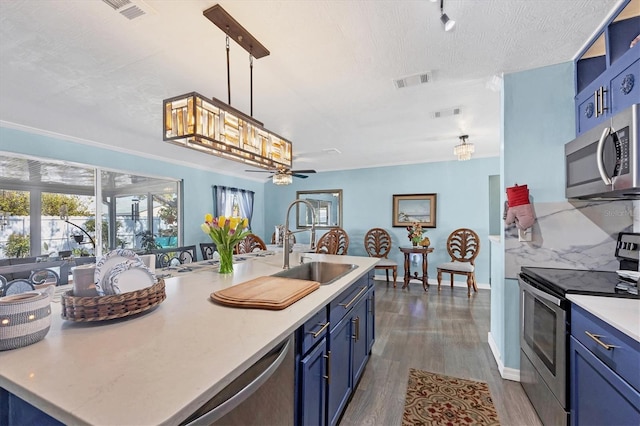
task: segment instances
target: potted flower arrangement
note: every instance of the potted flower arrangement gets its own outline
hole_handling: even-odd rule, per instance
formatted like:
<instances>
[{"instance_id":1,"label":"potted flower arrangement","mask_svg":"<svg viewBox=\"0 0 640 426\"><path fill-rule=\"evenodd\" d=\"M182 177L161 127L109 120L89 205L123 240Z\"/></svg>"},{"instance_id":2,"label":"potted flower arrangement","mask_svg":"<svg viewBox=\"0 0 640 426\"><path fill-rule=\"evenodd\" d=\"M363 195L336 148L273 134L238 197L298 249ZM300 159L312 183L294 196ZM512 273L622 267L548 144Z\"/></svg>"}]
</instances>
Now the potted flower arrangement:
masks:
<instances>
[{"instance_id":1,"label":"potted flower arrangement","mask_svg":"<svg viewBox=\"0 0 640 426\"><path fill-rule=\"evenodd\" d=\"M416 246L422 241L424 232L425 232L419 222L413 222L412 226L407 226L406 229L408 232L408 238L412 243L413 246Z\"/></svg>"},{"instance_id":2,"label":"potted flower arrangement","mask_svg":"<svg viewBox=\"0 0 640 426\"><path fill-rule=\"evenodd\" d=\"M205 214L205 222L200 226L204 233L208 235L216 245L220 258L219 273L233 273L233 249L236 244L252 232L248 230L248 218L228 217L222 216L214 218L211 214Z\"/></svg>"}]
</instances>

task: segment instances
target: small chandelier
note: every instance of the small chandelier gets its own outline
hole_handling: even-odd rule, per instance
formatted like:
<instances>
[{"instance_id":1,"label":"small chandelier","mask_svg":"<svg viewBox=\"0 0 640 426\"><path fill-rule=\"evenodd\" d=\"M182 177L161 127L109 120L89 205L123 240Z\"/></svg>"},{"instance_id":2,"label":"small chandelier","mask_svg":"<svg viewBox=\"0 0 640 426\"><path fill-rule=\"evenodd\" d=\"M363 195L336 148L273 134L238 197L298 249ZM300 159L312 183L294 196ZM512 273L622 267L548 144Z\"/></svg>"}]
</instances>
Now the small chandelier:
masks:
<instances>
[{"instance_id":1,"label":"small chandelier","mask_svg":"<svg viewBox=\"0 0 640 426\"><path fill-rule=\"evenodd\" d=\"M292 183L293 179L292 175L286 171L282 170L278 170L273 176L272 178L272 182L276 185L288 185Z\"/></svg>"},{"instance_id":2,"label":"small chandelier","mask_svg":"<svg viewBox=\"0 0 640 426\"><path fill-rule=\"evenodd\" d=\"M475 152L474 144L466 142L468 135L463 135L459 137L461 144L454 146L454 153L457 157L459 161L465 161L471 159L471 154Z\"/></svg>"}]
</instances>

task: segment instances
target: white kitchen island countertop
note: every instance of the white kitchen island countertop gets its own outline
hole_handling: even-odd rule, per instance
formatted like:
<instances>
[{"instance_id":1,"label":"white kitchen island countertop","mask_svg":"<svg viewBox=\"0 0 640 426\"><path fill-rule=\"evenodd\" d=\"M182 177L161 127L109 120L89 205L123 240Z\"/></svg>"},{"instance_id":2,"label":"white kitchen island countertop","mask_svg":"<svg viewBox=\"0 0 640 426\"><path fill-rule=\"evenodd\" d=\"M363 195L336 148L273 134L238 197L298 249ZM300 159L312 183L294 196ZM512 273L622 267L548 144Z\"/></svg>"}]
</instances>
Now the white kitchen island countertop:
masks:
<instances>
[{"instance_id":1,"label":"white kitchen island countertop","mask_svg":"<svg viewBox=\"0 0 640 426\"><path fill-rule=\"evenodd\" d=\"M640 341L640 300L636 299L594 296L584 295L568 294L567 299L629 336L637 341Z\"/></svg>"},{"instance_id":2,"label":"white kitchen island countertop","mask_svg":"<svg viewBox=\"0 0 640 426\"><path fill-rule=\"evenodd\" d=\"M227 307L213 303L208 296L213 292L261 276L272 274L282 269L282 255L254 258L234 265L234 274L221 276L216 270L200 269L185 275L166 279L166 300L153 310L131 318L97 323L77 323L60 319L60 302L52 303L53 317L50 331L42 341L26 347L0 353L0 386L66 424L123 425L177 425L274 347L293 333L296 329L350 285L373 268L379 259L365 257L304 254L314 260L355 264L359 267L330 285L325 285L283 310L243 309ZM292 253L291 266L298 264L300 253Z\"/></svg>"}]
</instances>

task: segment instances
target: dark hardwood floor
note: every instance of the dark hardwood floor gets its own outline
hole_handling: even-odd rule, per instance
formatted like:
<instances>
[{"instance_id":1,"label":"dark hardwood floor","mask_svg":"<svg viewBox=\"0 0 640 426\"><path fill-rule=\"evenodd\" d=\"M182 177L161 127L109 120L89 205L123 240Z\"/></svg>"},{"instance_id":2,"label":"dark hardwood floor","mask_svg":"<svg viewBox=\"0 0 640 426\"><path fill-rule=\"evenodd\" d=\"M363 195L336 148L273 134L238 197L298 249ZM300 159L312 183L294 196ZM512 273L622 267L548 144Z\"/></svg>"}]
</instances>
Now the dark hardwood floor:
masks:
<instances>
[{"instance_id":1,"label":"dark hardwood floor","mask_svg":"<svg viewBox=\"0 0 640 426\"><path fill-rule=\"evenodd\" d=\"M541 425L536 414L519 383L501 378L487 341L490 324L490 291L480 290L468 299L465 288L443 286L439 294L436 285L429 285L429 291L425 293L421 284L410 283L410 290L401 290L401 281L395 289L384 281L376 281L376 338L371 357L360 382L340 422L340 426L361 425L401 425L409 367L452 376L487 382L502 425Z\"/></svg>"}]
</instances>

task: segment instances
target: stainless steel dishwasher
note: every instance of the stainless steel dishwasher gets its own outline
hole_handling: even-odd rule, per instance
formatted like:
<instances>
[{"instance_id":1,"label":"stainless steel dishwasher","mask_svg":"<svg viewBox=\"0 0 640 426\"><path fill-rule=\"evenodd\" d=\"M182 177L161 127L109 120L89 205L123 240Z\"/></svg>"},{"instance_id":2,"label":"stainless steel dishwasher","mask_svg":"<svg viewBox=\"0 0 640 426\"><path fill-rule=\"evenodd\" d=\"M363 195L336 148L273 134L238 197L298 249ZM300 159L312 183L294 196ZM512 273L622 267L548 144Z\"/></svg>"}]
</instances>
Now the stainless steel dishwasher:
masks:
<instances>
[{"instance_id":1,"label":"stainless steel dishwasher","mask_svg":"<svg viewBox=\"0 0 640 426\"><path fill-rule=\"evenodd\" d=\"M294 377L295 373L294 356L294 337L292 336L281 344L277 346L253 365L244 373L232 382L183 422L183 425L294 425Z\"/></svg>"}]
</instances>

